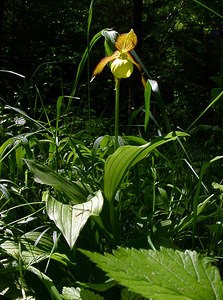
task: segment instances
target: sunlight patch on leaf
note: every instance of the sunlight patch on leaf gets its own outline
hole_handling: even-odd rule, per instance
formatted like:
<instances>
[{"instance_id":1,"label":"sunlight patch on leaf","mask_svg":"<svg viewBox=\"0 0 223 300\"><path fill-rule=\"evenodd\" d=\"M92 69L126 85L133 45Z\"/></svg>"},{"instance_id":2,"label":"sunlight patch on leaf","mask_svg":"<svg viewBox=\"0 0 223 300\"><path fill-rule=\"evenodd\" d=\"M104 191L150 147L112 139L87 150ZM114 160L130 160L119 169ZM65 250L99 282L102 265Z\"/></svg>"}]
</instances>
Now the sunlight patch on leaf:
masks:
<instances>
[{"instance_id":1,"label":"sunlight patch on leaf","mask_svg":"<svg viewBox=\"0 0 223 300\"><path fill-rule=\"evenodd\" d=\"M81 204L74 205L64 204L58 201L52 197L48 194L48 198L46 200L46 207L47 213L50 219L53 220L56 225L60 230L67 242L71 249L72 249L78 237L81 230L84 226L90 216L98 216L101 211L103 204L103 197L101 191L98 191L95 196L88 201Z\"/></svg>"}]
</instances>

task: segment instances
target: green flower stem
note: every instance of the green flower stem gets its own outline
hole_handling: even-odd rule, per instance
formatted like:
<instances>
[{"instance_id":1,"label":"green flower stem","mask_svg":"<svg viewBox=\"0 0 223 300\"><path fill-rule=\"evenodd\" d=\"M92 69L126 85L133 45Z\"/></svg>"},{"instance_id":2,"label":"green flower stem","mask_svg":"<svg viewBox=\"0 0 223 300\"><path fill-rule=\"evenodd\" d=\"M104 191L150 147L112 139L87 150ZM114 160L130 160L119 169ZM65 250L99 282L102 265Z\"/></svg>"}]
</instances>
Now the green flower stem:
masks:
<instances>
[{"instance_id":1,"label":"green flower stem","mask_svg":"<svg viewBox=\"0 0 223 300\"><path fill-rule=\"evenodd\" d=\"M114 206L114 200L110 201L109 202L109 213L110 223L111 229L111 233L113 237L113 241L117 240L116 239L115 221Z\"/></svg>"},{"instance_id":2,"label":"green flower stem","mask_svg":"<svg viewBox=\"0 0 223 300\"><path fill-rule=\"evenodd\" d=\"M118 149L119 145L118 141L119 131L119 103L120 85L120 79L119 79L115 77L115 138L114 149L115 151ZM115 219L114 200L110 201L109 202L109 216L110 220L111 232L113 236L114 242L116 239L116 230Z\"/></svg>"},{"instance_id":3,"label":"green flower stem","mask_svg":"<svg viewBox=\"0 0 223 300\"><path fill-rule=\"evenodd\" d=\"M120 87L120 79L116 78L115 79L115 146L115 150L117 150L119 146L118 140L119 132L119 103Z\"/></svg>"}]
</instances>

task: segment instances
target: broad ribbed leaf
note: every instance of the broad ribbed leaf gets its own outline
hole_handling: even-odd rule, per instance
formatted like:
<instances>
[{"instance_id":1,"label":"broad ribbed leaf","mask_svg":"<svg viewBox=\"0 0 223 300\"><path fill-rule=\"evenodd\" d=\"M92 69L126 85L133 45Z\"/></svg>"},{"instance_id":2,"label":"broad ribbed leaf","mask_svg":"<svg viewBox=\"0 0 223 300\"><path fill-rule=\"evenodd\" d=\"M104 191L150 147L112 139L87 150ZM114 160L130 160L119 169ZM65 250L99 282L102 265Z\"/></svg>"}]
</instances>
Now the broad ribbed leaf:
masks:
<instances>
[{"instance_id":1,"label":"broad ribbed leaf","mask_svg":"<svg viewBox=\"0 0 223 300\"><path fill-rule=\"evenodd\" d=\"M89 217L93 215L95 216L99 215L103 205L103 198L102 194L99 190L94 197L90 200L81 204L73 205L64 204L49 196L46 201L46 208L49 218L54 221L56 225L60 230L70 247L72 249L78 237L81 230L87 221Z\"/></svg>"},{"instance_id":2,"label":"broad ribbed leaf","mask_svg":"<svg viewBox=\"0 0 223 300\"><path fill-rule=\"evenodd\" d=\"M35 180L39 183L44 184L51 186L67 195L73 203L81 203L85 201L88 195L85 189L78 184L78 183L70 181L65 178L52 170L50 168L39 163L34 160L30 160L26 159L25 161L31 171L34 175Z\"/></svg>"},{"instance_id":3,"label":"broad ribbed leaf","mask_svg":"<svg viewBox=\"0 0 223 300\"><path fill-rule=\"evenodd\" d=\"M49 257L51 252L54 245L52 239L47 233L43 234L40 232L34 231L26 233L27 234L22 235L20 239L22 246L26 248L22 251L21 256L23 260L25 263L30 265L41 261Z\"/></svg>"},{"instance_id":4,"label":"broad ribbed leaf","mask_svg":"<svg viewBox=\"0 0 223 300\"><path fill-rule=\"evenodd\" d=\"M85 254L111 277L122 285L143 296L155 300L187 300L192 299L197 300L212 299L223 300L223 286L218 269L210 263L210 259L205 258L193 251L186 250L185 252L165 248L161 248L161 251L147 250L141 250L120 248L112 253L103 255L96 253L92 253L88 251L80 250Z\"/></svg>"},{"instance_id":5,"label":"broad ribbed leaf","mask_svg":"<svg viewBox=\"0 0 223 300\"><path fill-rule=\"evenodd\" d=\"M141 160L148 156L150 152L159 146L170 141L174 140L178 137L184 136L188 136L187 134L180 132L172 132L162 137L158 138L151 142L141 146L122 146L117 149L113 154L109 156L105 163L104 171L104 193L107 200L112 201L120 185L123 180L129 169Z\"/></svg>"}]
</instances>

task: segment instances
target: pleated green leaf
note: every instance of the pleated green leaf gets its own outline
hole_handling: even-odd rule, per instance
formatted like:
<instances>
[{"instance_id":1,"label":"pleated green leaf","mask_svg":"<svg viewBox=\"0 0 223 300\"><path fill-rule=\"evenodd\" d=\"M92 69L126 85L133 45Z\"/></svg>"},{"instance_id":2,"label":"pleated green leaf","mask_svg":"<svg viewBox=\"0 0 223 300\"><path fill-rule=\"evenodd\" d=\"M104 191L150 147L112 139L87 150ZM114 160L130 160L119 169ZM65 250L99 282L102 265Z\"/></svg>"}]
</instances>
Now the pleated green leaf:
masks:
<instances>
[{"instance_id":1,"label":"pleated green leaf","mask_svg":"<svg viewBox=\"0 0 223 300\"><path fill-rule=\"evenodd\" d=\"M103 204L103 197L101 191L98 191L94 197L90 200L81 204L74 205L64 204L58 201L49 195L46 201L46 207L47 213L50 219L54 221L54 222L61 232L66 240L71 249L72 249L78 237L81 230L87 221L90 216L98 216L102 208Z\"/></svg>"},{"instance_id":2,"label":"pleated green leaf","mask_svg":"<svg viewBox=\"0 0 223 300\"><path fill-rule=\"evenodd\" d=\"M119 147L113 154L109 156L105 163L104 172L104 194L108 201L112 201L120 185L130 168L143 159L148 156L150 152L159 146L183 136L189 136L182 132L172 132L164 136L156 139L151 142L141 146L131 146L131 145Z\"/></svg>"},{"instance_id":3,"label":"pleated green leaf","mask_svg":"<svg viewBox=\"0 0 223 300\"><path fill-rule=\"evenodd\" d=\"M171 249L163 248L159 251L149 250L141 250L121 248L117 250L113 251L113 255L108 253L104 256L97 253L92 253L89 251L79 250L86 255L112 278L119 283L127 288L131 291L139 294L146 298L156 300L202 300L207 299L219 300L223 299L223 286L218 269L212 265L210 259L202 256L194 251L187 250L183 252Z\"/></svg>"},{"instance_id":4,"label":"pleated green leaf","mask_svg":"<svg viewBox=\"0 0 223 300\"><path fill-rule=\"evenodd\" d=\"M27 159L23 161L25 161L31 171L34 175L35 180L39 183L44 184L51 186L67 195L72 202L75 203L81 203L85 201L88 195L86 191L79 183L70 181L65 178L52 170L49 167L45 166L34 160L29 160Z\"/></svg>"}]
</instances>

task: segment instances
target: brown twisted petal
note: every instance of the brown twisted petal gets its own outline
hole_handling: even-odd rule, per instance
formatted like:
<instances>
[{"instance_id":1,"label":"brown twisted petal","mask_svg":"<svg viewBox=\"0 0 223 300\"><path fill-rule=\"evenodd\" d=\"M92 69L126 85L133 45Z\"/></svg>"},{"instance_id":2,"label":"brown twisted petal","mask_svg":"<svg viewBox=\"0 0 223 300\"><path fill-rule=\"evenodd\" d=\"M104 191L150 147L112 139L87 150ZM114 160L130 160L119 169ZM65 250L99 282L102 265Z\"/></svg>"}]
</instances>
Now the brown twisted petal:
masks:
<instances>
[{"instance_id":1,"label":"brown twisted petal","mask_svg":"<svg viewBox=\"0 0 223 300\"><path fill-rule=\"evenodd\" d=\"M91 81L98 75L102 72L107 63L113 60L118 57L119 57L120 54L119 51L115 51L114 54L108 57L103 58L97 65L94 70L92 76Z\"/></svg>"}]
</instances>

